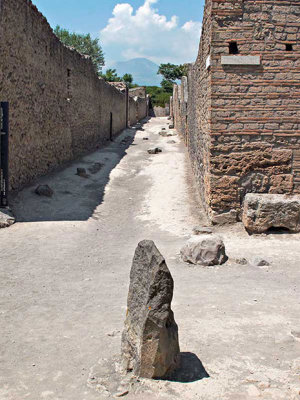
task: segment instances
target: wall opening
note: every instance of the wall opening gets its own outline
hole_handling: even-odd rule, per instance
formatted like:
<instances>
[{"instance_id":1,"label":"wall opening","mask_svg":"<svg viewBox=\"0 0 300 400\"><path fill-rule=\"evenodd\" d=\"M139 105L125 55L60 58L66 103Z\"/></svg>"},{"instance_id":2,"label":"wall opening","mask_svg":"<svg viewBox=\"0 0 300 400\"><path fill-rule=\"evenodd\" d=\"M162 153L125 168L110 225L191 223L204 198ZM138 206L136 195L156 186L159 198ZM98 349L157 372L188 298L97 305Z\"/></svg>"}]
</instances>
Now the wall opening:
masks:
<instances>
[{"instance_id":1,"label":"wall opening","mask_svg":"<svg viewBox=\"0 0 300 400\"><path fill-rule=\"evenodd\" d=\"M72 97L72 78L71 73L72 75L71 69L67 69L67 101L71 101Z\"/></svg>"},{"instance_id":2,"label":"wall opening","mask_svg":"<svg viewBox=\"0 0 300 400\"><path fill-rule=\"evenodd\" d=\"M287 44L286 45L286 51L293 51L293 45L289 43Z\"/></svg>"},{"instance_id":3,"label":"wall opening","mask_svg":"<svg viewBox=\"0 0 300 400\"><path fill-rule=\"evenodd\" d=\"M114 113L110 112L110 141L114 140L113 139L113 114Z\"/></svg>"},{"instance_id":4,"label":"wall opening","mask_svg":"<svg viewBox=\"0 0 300 400\"><path fill-rule=\"evenodd\" d=\"M238 47L237 42L233 41L234 42L230 42L229 45L229 54L238 54L239 52L239 51Z\"/></svg>"}]
</instances>

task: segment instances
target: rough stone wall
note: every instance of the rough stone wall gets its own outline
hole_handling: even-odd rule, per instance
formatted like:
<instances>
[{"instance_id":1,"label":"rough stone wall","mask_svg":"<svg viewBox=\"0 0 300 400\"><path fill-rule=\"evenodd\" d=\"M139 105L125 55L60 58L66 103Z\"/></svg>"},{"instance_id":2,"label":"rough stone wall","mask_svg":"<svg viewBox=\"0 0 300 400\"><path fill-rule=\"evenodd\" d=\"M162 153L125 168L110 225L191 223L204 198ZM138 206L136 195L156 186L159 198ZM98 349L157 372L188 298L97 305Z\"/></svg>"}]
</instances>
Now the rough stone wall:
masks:
<instances>
[{"instance_id":1,"label":"rough stone wall","mask_svg":"<svg viewBox=\"0 0 300 400\"><path fill-rule=\"evenodd\" d=\"M137 103L135 99L131 97L129 97L129 126L135 125L138 120L137 107Z\"/></svg>"},{"instance_id":2,"label":"rough stone wall","mask_svg":"<svg viewBox=\"0 0 300 400\"><path fill-rule=\"evenodd\" d=\"M181 122L182 118L181 117L181 89L180 85L174 85L173 90L173 97L172 95L173 101L172 113L173 112L174 127L180 135L182 135L182 131Z\"/></svg>"},{"instance_id":3,"label":"rough stone wall","mask_svg":"<svg viewBox=\"0 0 300 400\"><path fill-rule=\"evenodd\" d=\"M131 97L135 97L146 98L147 96L146 92L146 88L144 87L136 87L138 88L133 88L129 89L129 96Z\"/></svg>"},{"instance_id":4,"label":"rough stone wall","mask_svg":"<svg viewBox=\"0 0 300 400\"><path fill-rule=\"evenodd\" d=\"M152 108L152 116L157 117L165 117L169 116L170 112L169 106L164 107L156 106Z\"/></svg>"},{"instance_id":5,"label":"rough stone wall","mask_svg":"<svg viewBox=\"0 0 300 400\"><path fill-rule=\"evenodd\" d=\"M126 127L126 96L103 80L98 78L89 59L64 46L53 33L46 20L29 0L0 0L0 100L10 102L10 183L12 189L17 189L55 167L103 144L110 138L110 113L113 113L113 136Z\"/></svg>"},{"instance_id":6,"label":"rough stone wall","mask_svg":"<svg viewBox=\"0 0 300 400\"><path fill-rule=\"evenodd\" d=\"M192 162L204 203L212 219L218 220L218 215L233 211L240 212L245 194L249 192L292 194L300 192L300 13L299 2L282 0L271 1L241 0L207 0L206 4L200 50L196 63L190 67L188 82L189 90L188 113L188 144ZM239 53L233 56L259 56L261 60L260 65L224 65L221 61L221 56L229 56L229 42L236 42Z\"/></svg>"},{"instance_id":7,"label":"rough stone wall","mask_svg":"<svg viewBox=\"0 0 300 400\"><path fill-rule=\"evenodd\" d=\"M210 53L211 31L212 23L211 19L212 1L207 0L204 12L202 30L198 56L196 62L190 65L187 79L183 79L180 86L174 85L173 102L174 126L185 139L188 149L192 166L199 191L205 209L209 212L209 208L207 200L210 194L210 157L209 153L210 143L211 101L210 95L211 85L211 80L210 71L206 69L206 59Z\"/></svg>"},{"instance_id":8,"label":"rough stone wall","mask_svg":"<svg viewBox=\"0 0 300 400\"><path fill-rule=\"evenodd\" d=\"M172 116L174 120L174 127L182 137L186 144L188 143L188 85L188 79L184 75L181 85L174 85L173 94L172 100L174 98L173 102L175 103L175 111L172 110L173 114ZM172 107L173 110L173 104Z\"/></svg>"},{"instance_id":9,"label":"rough stone wall","mask_svg":"<svg viewBox=\"0 0 300 400\"><path fill-rule=\"evenodd\" d=\"M139 121L144 118L148 115L148 101L147 97L138 97L136 98L137 114L137 118Z\"/></svg>"}]
</instances>

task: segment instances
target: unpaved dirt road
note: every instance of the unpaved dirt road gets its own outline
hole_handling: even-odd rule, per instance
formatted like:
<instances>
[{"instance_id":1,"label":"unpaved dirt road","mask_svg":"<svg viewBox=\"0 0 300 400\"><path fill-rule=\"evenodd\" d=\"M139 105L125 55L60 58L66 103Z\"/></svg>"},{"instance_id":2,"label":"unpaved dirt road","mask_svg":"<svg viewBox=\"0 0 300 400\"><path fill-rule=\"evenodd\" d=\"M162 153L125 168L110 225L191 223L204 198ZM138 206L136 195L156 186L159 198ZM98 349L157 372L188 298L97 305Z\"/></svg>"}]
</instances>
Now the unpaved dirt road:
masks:
<instances>
[{"instance_id":1,"label":"unpaved dirt road","mask_svg":"<svg viewBox=\"0 0 300 400\"><path fill-rule=\"evenodd\" d=\"M210 268L192 267L180 261L179 251L192 232L194 226L206 222L197 205L197 197L187 183L189 174L185 150L178 137L161 137L157 133L168 124L165 118L154 118L143 125L143 130L127 130L109 146L85 157L61 171L43 178L38 183L48 183L56 193L50 200L33 194L34 186L25 189L14 198L12 205L18 221L13 227L0 231L1 250L0 255L0 400L91 400L104 398L87 384L90 371L100 359L109 359L119 354L122 327L125 316L130 267L136 244L143 239L153 239L166 259L175 281L173 308L179 328L181 351L193 353L199 358L210 377L190 383L168 382L147 382L140 395L128 394L127 399L242 400L251 399L300 400L300 343L296 336L300 329L300 300L299 289L300 267L300 235L276 234L249 237L240 224L233 227L214 229L224 238L229 260L224 266ZM270 267L259 267L237 264L234 259L244 257L249 260L258 255L270 261ZM164 151L156 155L149 155L146 149L159 145ZM76 175L76 167L85 167L89 175L86 179Z\"/></svg>"}]
</instances>

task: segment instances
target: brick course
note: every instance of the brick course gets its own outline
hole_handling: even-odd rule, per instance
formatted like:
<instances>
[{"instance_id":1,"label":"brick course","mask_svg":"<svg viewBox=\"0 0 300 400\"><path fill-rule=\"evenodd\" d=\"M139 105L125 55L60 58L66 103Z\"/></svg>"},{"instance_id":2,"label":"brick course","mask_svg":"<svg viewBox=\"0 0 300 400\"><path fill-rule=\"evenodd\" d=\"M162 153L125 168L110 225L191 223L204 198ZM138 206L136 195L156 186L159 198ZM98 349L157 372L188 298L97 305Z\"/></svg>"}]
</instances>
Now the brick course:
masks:
<instances>
[{"instance_id":1,"label":"brick course","mask_svg":"<svg viewBox=\"0 0 300 400\"><path fill-rule=\"evenodd\" d=\"M199 52L196 62L189 67L188 81L184 80L180 88L174 88L173 103L175 125L187 143L191 160L205 208L213 220L216 215L236 210L239 217L245 194L249 192L276 193L284 193L288 194L300 192L300 165L299 161L300 137L300 2L285 0L268 1L252 0L206 0ZM229 54L229 42L236 42L238 49L237 56L260 56L261 65L221 65L221 57ZM183 85L188 85L188 101L185 110L181 94ZM292 51L287 51L286 44L292 45ZM205 64L210 56L210 68Z\"/></svg>"}]
</instances>

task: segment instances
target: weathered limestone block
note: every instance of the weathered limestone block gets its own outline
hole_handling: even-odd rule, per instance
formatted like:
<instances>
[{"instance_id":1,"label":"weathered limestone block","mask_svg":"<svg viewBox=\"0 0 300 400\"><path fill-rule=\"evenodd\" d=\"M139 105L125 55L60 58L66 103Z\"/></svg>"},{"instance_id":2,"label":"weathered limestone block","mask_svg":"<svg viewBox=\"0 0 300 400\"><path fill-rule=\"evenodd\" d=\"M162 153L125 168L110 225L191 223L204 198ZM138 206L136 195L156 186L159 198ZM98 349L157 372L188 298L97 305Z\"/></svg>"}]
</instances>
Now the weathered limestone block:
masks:
<instances>
[{"instance_id":1,"label":"weathered limestone block","mask_svg":"<svg viewBox=\"0 0 300 400\"><path fill-rule=\"evenodd\" d=\"M193 231L194 235L200 235L205 234L209 235L213 233L213 231L210 227L204 226L197 226L193 228Z\"/></svg>"},{"instance_id":2,"label":"weathered limestone block","mask_svg":"<svg viewBox=\"0 0 300 400\"><path fill-rule=\"evenodd\" d=\"M53 196L54 192L49 186L49 185L45 184L47 185L40 185L35 189L35 193L40 196L51 197Z\"/></svg>"},{"instance_id":3,"label":"weathered limestone block","mask_svg":"<svg viewBox=\"0 0 300 400\"><path fill-rule=\"evenodd\" d=\"M15 223L15 219L12 213L7 209L0 209L0 229L8 227Z\"/></svg>"},{"instance_id":4,"label":"weathered limestone block","mask_svg":"<svg viewBox=\"0 0 300 400\"><path fill-rule=\"evenodd\" d=\"M77 175L81 177L86 178L88 177L88 175L85 168L77 168L76 176Z\"/></svg>"},{"instance_id":5,"label":"weathered limestone block","mask_svg":"<svg viewBox=\"0 0 300 400\"><path fill-rule=\"evenodd\" d=\"M189 262L189 263L207 266L217 265L221 265L227 261L227 257L225 253L225 246L221 238L215 235L209 234L193 237L192 237L181 250L181 255L184 262Z\"/></svg>"},{"instance_id":6,"label":"weathered limestone block","mask_svg":"<svg viewBox=\"0 0 300 400\"><path fill-rule=\"evenodd\" d=\"M144 240L140 242L135 252L130 275L130 283L127 316L122 337L122 355L124 368L127 372L132 371L135 375L146 378L164 378L177 367L179 362L179 355L178 330L171 307L174 283L170 272L163 257L156 247L153 241Z\"/></svg>"},{"instance_id":7,"label":"weathered limestone block","mask_svg":"<svg viewBox=\"0 0 300 400\"><path fill-rule=\"evenodd\" d=\"M221 213L210 212L210 219L213 225L224 225L231 224L237 222L238 218L238 214L237 210L233 209L227 212Z\"/></svg>"},{"instance_id":8,"label":"weathered limestone block","mask_svg":"<svg viewBox=\"0 0 300 400\"><path fill-rule=\"evenodd\" d=\"M163 151L162 150L162 149L157 147L156 148L150 149L148 149L148 153L151 154L157 154Z\"/></svg>"},{"instance_id":9,"label":"weathered limestone block","mask_svg":"<svg viewBox=\"0 0 300 400\"><path fill-rule=\"evenodd\" d=\"M246 195L244 205L242 221L247 231L251 233L261 233L266 231L271 228L284 228L288 229L292 232L300 232L300 196L289 196L278 194L258 194L252 193Z\"/></svg>"}]
</instances>

